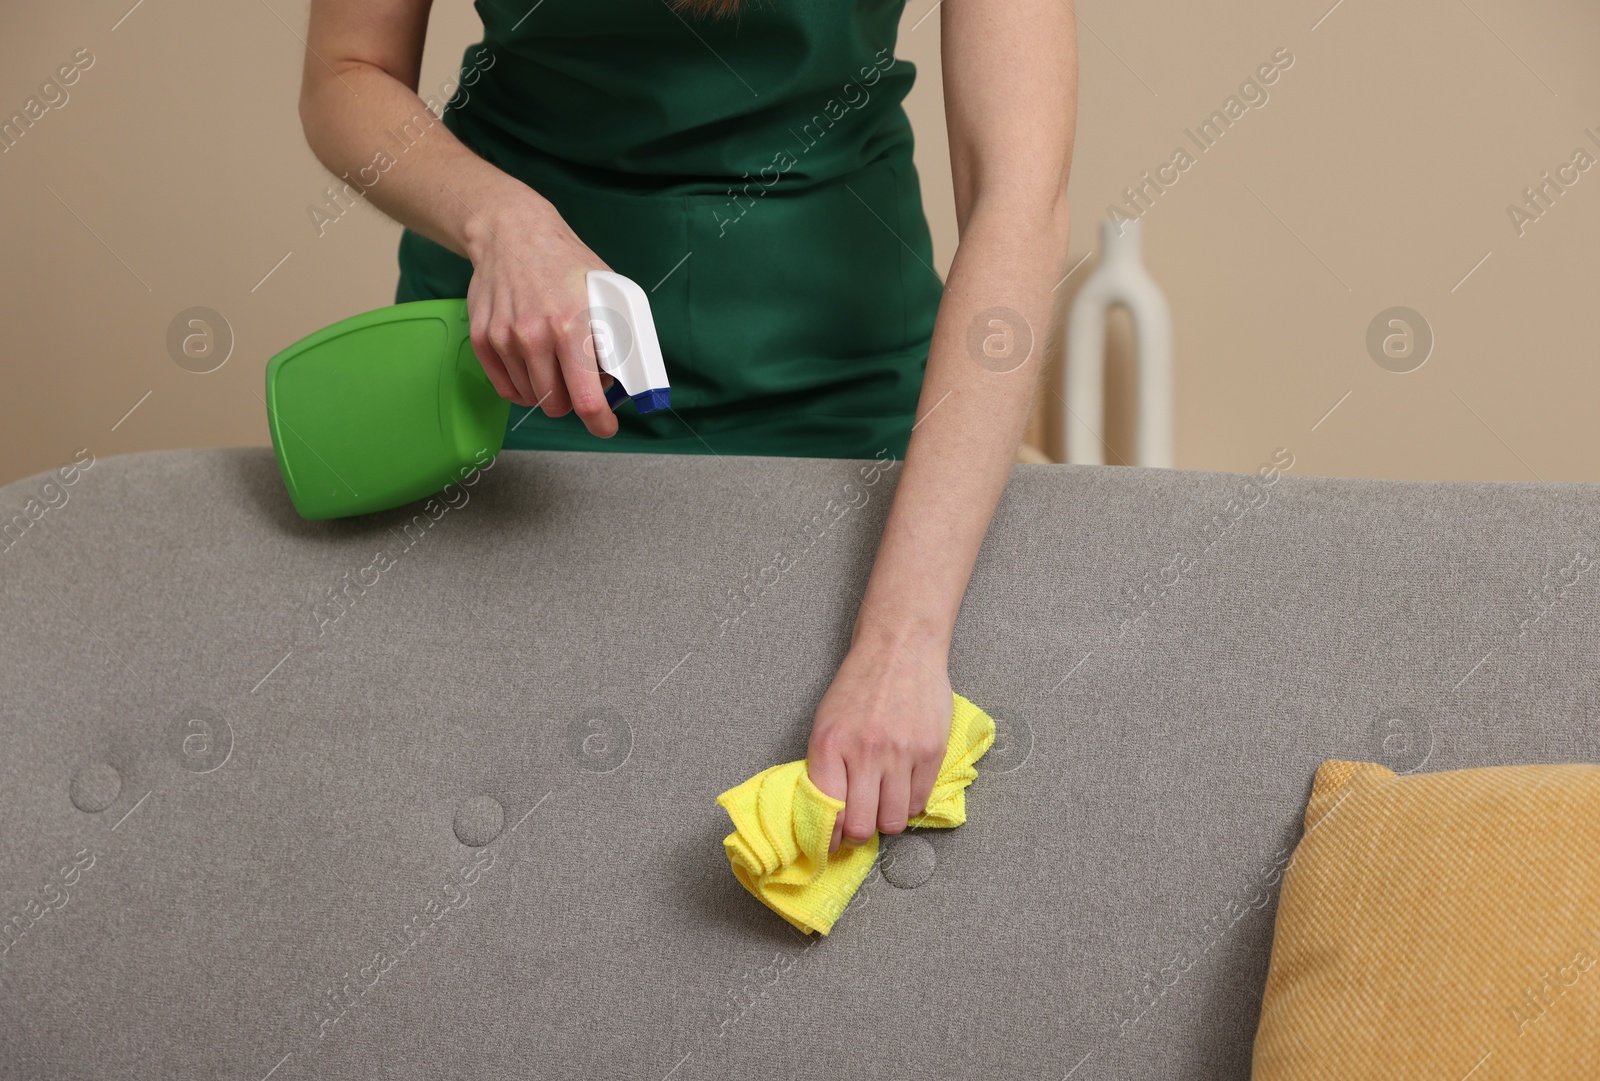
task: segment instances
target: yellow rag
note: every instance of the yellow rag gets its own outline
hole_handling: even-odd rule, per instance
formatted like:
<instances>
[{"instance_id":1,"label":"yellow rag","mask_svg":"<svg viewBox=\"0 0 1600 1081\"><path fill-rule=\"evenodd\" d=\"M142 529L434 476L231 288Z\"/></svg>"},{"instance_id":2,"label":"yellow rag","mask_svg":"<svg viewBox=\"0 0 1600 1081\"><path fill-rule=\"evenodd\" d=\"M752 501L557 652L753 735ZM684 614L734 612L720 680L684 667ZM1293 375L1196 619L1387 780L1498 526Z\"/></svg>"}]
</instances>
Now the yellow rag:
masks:
<instances>
[{"instance_id":1,"label":"yellow rag","mask_svg":"<svg viewBox=\"0 0 1600 1081\"><path fill-rule=\"evenodd\" d=\"M871 869L879 849L879 834L859 846L842 845L831 858L828 851L835 819L846 803L822 792L810 780L805 759L768 768L716 798L731 818L736 831L723 840L733 873L749 892L804 933L829 931ZM911 826L957 827L966 821L964 790L978 774L974 766L995 740L995 723L985 712L958 694L953 694L953 713L946 756L931 791L925 813L914 818Z\"/></svg>"}]
</instances>

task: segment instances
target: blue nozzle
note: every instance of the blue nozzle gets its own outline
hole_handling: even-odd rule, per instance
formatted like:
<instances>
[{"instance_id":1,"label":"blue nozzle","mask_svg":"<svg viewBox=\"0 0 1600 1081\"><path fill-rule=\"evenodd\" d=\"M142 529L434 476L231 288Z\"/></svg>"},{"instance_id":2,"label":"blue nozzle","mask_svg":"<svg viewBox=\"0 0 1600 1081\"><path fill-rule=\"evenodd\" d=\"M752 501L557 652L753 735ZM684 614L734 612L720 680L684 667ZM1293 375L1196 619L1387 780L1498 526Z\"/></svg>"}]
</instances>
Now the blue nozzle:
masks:
<instances>
[{"instance_id":1,"label":"blue nozzle","mask_svg":"<svg viewBox=\"0 0 1600 1081\"><path fill-rule=\"evenodd\" d=\"M647 390L631 397L638 412L642 414L670 408L670 387ZM614 410L625 400L630 398L620 380L616 380L606 390L606 399L609 406Z\"/></svg>"},{"instance_id":2,"label":"blue nozzle","mask_svg":"<svg viewBox=\"0 0 1600 1081\"><path fill-rule=\"evenodd\" d=\"M639 413L648 413L669 408L670 404L670 388L660 388L647 390L631 397Z\"/></svg>"}]
</instances>

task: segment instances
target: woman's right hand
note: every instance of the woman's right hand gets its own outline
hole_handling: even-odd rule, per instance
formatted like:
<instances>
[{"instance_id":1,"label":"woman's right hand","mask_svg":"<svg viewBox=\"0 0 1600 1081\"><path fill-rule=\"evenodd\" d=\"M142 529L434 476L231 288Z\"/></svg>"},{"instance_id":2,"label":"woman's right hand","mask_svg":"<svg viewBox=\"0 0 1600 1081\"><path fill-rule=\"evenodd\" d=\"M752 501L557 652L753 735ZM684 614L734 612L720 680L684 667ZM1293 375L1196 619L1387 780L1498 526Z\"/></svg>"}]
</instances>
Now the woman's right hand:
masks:
<instances>
[{"instance_id":1,"label":"woman's right hand","mask_svg":"<svg viewBox=\"0 0 1600 1081\"><path fill-rule=\"evenodd\" d=\"M312 0L299 111L309 145L332 173L363 178L360 196L400 223L470 261L474 269L467 292L471 345L499 396L556 418L574 410L593 435L613 436L619 427L603 392L613 378L601 372L590 337L586 273L610 268L574 234L550 202L464 145L447 125L433 122L443 111L416 95L431 0ZM429 114L426 136L376 172L371 148L393 140L392 127ZM462 86L444 109L464 105L471 95Z\"/></svg>"},{"instance_id":2,"label":"woman's right hand","mask_svg":"<svg viewBox=\"0 0 1600 1081\"><path fill-rule=\"evenodd\" d=\"M550 203L527 186L513 181L506 195L493 204L475 209L464 224L467 254L474 267L467 294L471 342L485 372L500 396L522 406L540 408L549 417L560 417L573 410L591 433L602 438L615 435L619 424L604 394L613 377L601 371L591 336L586 272L612 269L579 239Z\"/></svg>"}]
</instances>

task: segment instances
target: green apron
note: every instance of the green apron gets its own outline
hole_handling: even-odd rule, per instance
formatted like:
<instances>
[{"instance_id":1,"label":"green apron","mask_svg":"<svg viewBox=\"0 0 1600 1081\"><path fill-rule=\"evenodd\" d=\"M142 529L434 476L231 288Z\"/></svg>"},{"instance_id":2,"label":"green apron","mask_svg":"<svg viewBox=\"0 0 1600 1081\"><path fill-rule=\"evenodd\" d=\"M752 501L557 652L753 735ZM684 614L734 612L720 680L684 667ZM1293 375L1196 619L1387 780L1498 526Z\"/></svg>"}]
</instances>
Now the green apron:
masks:
<instances>
[{"instance_id":1,"label":"green apron","mask_svg":"<svg viewBox=\"0 0 1600 1081\"><path fill-rule=\"evenodd\" d=\"M593 252L647 290L671 386L672 409L641 416L629 402L616 409L620 430L611 440L593 437L573 413L557 418L514 405L507 426L506 447L865 458L905 454L941 291L912 157L913 136L901 102L913 83L914 67L892 53L904 0L746 0L738 17L716 20L678 14L659 0L476 0L486 37L466 51L460 88L448 103L443 123L471 149L546 197ZM397 302L466 295L471 263L408 229L400 240Z\"/></svg>"}]
</instances>

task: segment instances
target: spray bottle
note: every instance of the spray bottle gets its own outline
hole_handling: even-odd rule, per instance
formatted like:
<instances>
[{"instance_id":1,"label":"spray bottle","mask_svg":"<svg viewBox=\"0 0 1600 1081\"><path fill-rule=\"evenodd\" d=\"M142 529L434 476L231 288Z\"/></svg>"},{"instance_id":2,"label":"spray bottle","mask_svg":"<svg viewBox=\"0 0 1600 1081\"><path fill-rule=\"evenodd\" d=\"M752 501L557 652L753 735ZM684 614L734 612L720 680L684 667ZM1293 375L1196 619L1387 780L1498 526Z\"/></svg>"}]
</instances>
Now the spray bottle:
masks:
<instances>
[{"instance_id":1,"label":"spray bottle","mask_svg":"<svg viewBox=\"0 0 1600 1081\"><path fill-rule=\"evenodd\" d=\"M266 367L266 403L272 443L290 498L301 517L311 520L345 517L389 509L423 498L492 461L502 447L511 404L496 393L472 347L465 299L443 299L400 304L356 315L313 333L274 356ZM634 281L610 271L591 271L586 276L591 333L600 367L615 380L605 395L613 409L629 398L641 414L669 407L669 384L646 294Z\"/></svg>"}]
</instances>

